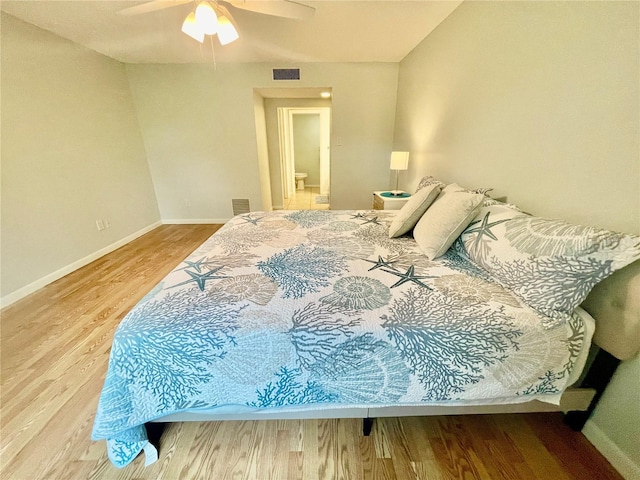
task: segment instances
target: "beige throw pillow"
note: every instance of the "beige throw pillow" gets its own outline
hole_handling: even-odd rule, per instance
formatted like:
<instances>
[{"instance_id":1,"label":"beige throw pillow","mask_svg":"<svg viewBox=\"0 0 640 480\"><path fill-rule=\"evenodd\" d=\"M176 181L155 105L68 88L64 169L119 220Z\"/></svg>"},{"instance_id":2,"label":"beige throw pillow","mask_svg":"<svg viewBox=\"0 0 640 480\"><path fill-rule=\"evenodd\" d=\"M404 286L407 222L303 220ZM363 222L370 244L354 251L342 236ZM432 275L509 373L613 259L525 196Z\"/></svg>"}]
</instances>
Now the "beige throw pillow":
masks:
<instances>
[{"instance_id":1,"label":"beige throw pillow","mask_svg":"<svg viewBox=\"0 0 640 480\"><path fill-rule=\"evenodd\" d=\"M413 235L420 248L427 257L432 260L444 254L474 218L481 207L484 195L456 190L457 185L452 184L446 187L427 210L414 228Z\"/></svg>"},{"instance_id":2,"label":"beige throw pillow","mask_svg":"<svg viewBox=\"0 0 640 480\"><path fill-rule=\"evenodd\" d=\"M423 188L429 185L437 185L442 189L447 185L434 177L429 175L430 176L424 176L420 181L416 189L416 193Z\"/></svg>"},{"instance_id":3,"label":"beige throw pillow","mask_svg":"<svg viewBox=\"0 0 640 480\"><path fill-rule=\"evenodd\" d=\"M411 230L436 198L442 189L439 184L433 184L424 187L414 194L397 213L389 229L389 238L394 238L402 235Z\"/></svg>"}]
</instances>

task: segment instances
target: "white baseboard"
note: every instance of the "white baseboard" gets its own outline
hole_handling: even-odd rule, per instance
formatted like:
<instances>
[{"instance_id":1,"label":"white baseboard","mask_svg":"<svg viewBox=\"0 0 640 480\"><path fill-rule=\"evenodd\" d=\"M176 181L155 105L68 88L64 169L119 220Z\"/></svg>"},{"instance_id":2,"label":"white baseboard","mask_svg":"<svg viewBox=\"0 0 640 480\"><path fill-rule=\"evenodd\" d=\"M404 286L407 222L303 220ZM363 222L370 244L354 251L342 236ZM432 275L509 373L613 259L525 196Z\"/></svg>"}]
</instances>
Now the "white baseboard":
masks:
<instances>
[{"instance_id":1,"label":"white baseboard","mask_svg":"<svg viewBox=\"0 0 640 480\"><path fill-rule=\"evenodd\" d=\"M228 222L232 218L228 218L224 219L163 219L161 224L223 224Z\"/></svg>"},{"instance_id":2,"label":"white baseboard","mask_svg":"<svg viewBox=\"0 0 640 480\"><path fill-rule=\"evenodd\" d=\"M53 282L113 251L160 226L162 222L158 221L103 248L37 280L15 291L0 298L0 309L10 305Z\"/></svg>"},{"instance_id":3,"label":"white baseboard","mask_svg":"<svg viewBox=\"0 0 640 480\"><path fill-rule=\"evenodd\" d=\"M607 435L592 421L589 419L582 430L582 432L585 436L596 448L626 480L640 480L640 465L635 464Z\"/></svg>"}]
</instances>

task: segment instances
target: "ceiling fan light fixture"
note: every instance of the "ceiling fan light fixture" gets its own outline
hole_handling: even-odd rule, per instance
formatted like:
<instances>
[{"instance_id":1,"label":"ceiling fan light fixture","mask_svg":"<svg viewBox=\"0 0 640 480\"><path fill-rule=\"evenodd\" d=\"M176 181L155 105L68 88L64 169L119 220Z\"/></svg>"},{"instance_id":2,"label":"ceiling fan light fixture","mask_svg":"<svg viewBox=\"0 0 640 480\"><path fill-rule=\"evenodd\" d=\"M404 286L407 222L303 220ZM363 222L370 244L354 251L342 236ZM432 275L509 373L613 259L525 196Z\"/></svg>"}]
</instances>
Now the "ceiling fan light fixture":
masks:
<instances>
[{"instance_id":1,"label":"ceiling fan light fixture","mask_svg":"<svg viewBox=\"0 0 640 480\"><path fill-rule=\"evenodd\" d=\"M218 19L218 37L221 45L226 45L238 39L239 35L235 27L231 21L225 16L221 15Z\"/></svg>"},{"instance_id":2,"label":"ceiling fan light fixture","mask_svg":"<svg viewBox=\"0 0 640 480\"><path fill-rule=\"evenodd\" d=\"M182 32L203 44L204 38L204 33L198 23L197 24L195 13L191 12L185 19L182 26Z\"/></svg>"},{"instance_id":3,"label":"ceiling fan light fixture","mask_svg":"<svg viewBox=\"0 0 640 480\"><path fill-rule=\"evenodd\" d=\"M195 21L204 34L213 35L217 33L218 27L218 18L212 6L207 2L200 2L197 6L195 12Z\"/></svg>"}]
</instances>

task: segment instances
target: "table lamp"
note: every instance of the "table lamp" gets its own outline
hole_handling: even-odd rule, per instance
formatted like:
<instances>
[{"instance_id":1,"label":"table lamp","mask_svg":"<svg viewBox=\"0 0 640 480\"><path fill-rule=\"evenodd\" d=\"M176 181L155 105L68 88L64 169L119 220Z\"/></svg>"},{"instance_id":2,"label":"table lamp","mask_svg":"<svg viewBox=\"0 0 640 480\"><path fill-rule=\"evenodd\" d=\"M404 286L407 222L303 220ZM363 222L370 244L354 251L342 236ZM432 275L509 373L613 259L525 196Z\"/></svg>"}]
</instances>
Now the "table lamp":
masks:
<instances>
[{"instance_id":1,"label":"table lamp","mask_svg":"<svg viewBox=\"0 0 640 480\"><path fill-rule=\"evenodd\" d=\"M391 155L390 165L390 169L396 171L396 188L389 193L394 196L402 196L403 192L404 191L398 190L398 175L400 170L407 170L408 166L409 152L403 151L393 151Z\"/></svg>"}]
</instances>

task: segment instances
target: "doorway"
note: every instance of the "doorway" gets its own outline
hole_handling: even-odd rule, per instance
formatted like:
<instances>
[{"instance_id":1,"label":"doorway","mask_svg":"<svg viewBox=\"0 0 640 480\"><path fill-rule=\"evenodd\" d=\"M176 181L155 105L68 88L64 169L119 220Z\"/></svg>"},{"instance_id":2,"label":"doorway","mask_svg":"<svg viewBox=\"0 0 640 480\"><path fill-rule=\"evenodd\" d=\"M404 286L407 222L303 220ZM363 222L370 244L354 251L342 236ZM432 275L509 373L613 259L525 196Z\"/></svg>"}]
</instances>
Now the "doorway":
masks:
<instances>
[{"instance_id":1,"label":"doorway","mask_svg":"<svg viewBox=\"0 0 640 480\"><path fill-rule=\"evenodd\" d=\"M279 107L277 111L280 149L282 191L286 208L303 209L313 208L328 209L330 201L330 138L331 122L330 107L299 108Z\"/></svg>"}]
</instances>

